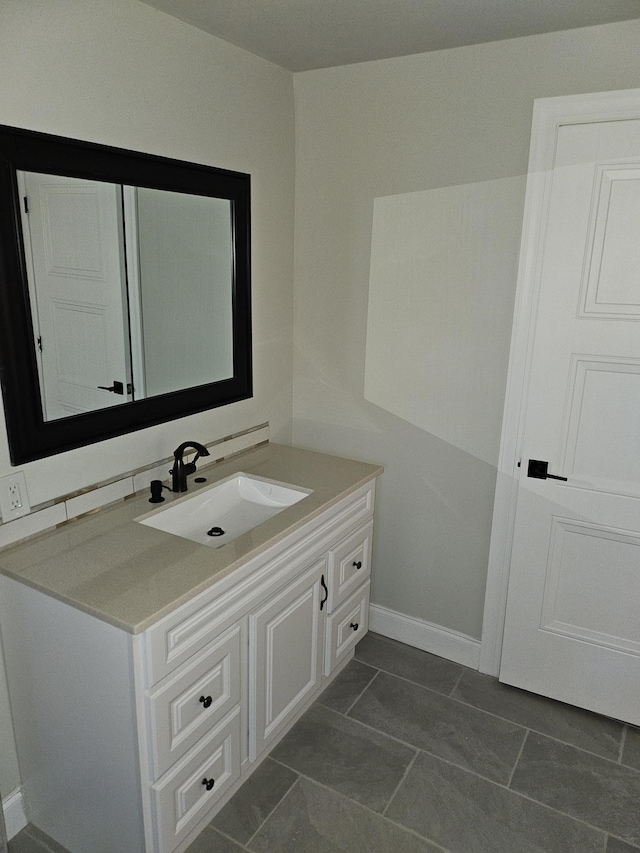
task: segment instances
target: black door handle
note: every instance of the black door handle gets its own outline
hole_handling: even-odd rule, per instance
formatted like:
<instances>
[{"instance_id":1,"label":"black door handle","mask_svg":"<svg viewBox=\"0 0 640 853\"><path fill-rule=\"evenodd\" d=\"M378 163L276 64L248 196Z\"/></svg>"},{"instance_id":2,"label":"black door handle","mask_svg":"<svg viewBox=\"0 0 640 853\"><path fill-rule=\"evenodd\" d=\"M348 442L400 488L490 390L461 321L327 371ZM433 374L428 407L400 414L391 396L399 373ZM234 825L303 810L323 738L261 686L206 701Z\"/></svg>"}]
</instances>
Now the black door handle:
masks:
<instances>
[{"instance_id":1,"label":"black door handle","mask_svg":"<svg viewBox=\"0 0 640 853\"><path fill-rule=\"evenodd\" d=\"M99 389L122 395L124 394L124 384L119 381L114 381L112 386L109 387L105 386L97 386Z\"/></svg>"},{"instance_id":2,"label":"black door handle","mask_svg":"<svg viewBox=\"0 0 640 853\"><path fill-rule=\"evenodd\" d=\"M563 481L567 481L566 477L550 474L548 472L548 461L534 460L529 460L527 477L542 479L549 479L547 478Z\"/></svg>"}]
</instances>

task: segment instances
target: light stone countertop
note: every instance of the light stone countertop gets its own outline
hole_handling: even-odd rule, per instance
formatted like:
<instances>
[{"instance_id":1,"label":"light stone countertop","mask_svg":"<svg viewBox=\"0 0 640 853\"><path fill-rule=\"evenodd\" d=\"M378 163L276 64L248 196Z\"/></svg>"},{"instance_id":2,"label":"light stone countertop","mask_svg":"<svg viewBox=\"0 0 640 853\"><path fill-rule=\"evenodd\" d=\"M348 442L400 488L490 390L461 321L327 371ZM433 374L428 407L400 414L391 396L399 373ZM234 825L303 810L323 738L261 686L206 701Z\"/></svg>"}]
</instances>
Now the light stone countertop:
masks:
<instances>
[{"instance_id":1,"label":"light stone countertop","mask_svg":"<svg viewBox=\"0 0 640 853\"><path fill-rule=\"evenodd\" d=\"M167 508L175 498L169 491L162 491L167 499L162 505L150 504L148 490L132 497L0 552L0 572L48 594L96 617L134 634L144 630L165 615L211 586L381 473L383 469L378 466L291 447L268 443L224 461L207 466L200 464L196 476L206 476L207 482L199 487L189 475L187 496L231 475L241 472L311 490L311 495L217 550L139 523L135 519L157 508Z\"/></svg>"}]
</instances>

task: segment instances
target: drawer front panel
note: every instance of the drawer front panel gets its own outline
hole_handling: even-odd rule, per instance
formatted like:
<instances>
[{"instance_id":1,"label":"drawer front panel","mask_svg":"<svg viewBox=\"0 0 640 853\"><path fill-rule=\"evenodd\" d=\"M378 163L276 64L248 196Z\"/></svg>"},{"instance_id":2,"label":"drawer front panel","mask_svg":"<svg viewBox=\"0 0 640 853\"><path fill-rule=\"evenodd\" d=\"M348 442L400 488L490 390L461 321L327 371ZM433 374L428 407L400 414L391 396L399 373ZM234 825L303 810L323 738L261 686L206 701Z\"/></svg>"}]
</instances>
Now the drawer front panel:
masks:
<instances>
[{"instance_id":1,"label":"drawer front panel","mask_svg":"<svg viewBox=\"0 0 640 853\"><path fill-rule=\"evenodd\" d=\"M328 613L332 612L344 601L370 576L373 522L371 520L367 525L357 530L329 552L329 565L330 583L328 607Z\"/></svg>"},{"instance_id":2,"label":"drawer front panel","mask_svg":"<svg viewBox=\"0 0 640 853\"><path fill-rule=\"evenodd\" d=\"M156 779L169 769L172 764L189 750L206 732L220 721L240 700L242 664L241 660L243 623L234 627L208 646L187 665L183 666L149 693L147 698L151 735L150 754L152 769L152 777Z\"/></svg>"},{"instance_id":3,"label":"drawer front panel","mask_svg":"<svg viewBox=\"0 0 640 853\"><path fill-rule=\"evenodd\" d=\"M342 605L329 617L327 626L325 660L325 675L329 675L340 661L357 643L366 633L368 628L370 583L368 580L355 594Z\"/></svg>"},{"instance_id":4,"label":"drawer front panel","mask_svg":"<svg viewBox=\"0 0 640 853\"><path fill-rule=\"evenodd\" d=\"M242 614L242 600L245 593L243 588L237 589L232 588L208 603L206 607L197 607L193 613L192 603L188 609L190 614L178 616L174 614L151 628L146 633L148 661L147 686L151 687L176 669L234 623Z\"/></svg>"},{"instance_id":5,"label":"drawer front panel","mask_svg":"<svg viewBox=\"0 0 640 853\"><path fill-rule=\"evenodd\" d=\"M157 839L158 853L169 853L205 818L207 813L240 775L240 708L224 721L206 738L198 748L151 788L151 795Z\"/></svg>"}]
</instances>

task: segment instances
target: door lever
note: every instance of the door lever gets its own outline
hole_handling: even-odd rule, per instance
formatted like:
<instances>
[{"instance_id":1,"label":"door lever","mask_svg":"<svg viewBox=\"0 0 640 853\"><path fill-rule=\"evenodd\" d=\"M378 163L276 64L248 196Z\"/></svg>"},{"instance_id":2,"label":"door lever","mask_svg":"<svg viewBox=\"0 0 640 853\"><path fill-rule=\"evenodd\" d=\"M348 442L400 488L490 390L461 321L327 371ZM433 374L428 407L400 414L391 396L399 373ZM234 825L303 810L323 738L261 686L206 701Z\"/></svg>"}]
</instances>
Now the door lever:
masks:
<instances>
[{"instance_id":1,"label":"door lever","mask_svg":"<svg viewBox=\"0 0 640 853\"><path fill-rule=\"evenodd\" d=\"M124 394L124 386L122 382L118 380L114 381L112 386L109 387L105 386L97 386L99 389L122 395Z\"/></svg>"},{"instance_id":2,"label":"door lever","mask_svg":"<svg viewBox=\"0 0 640 853\"><path fill-rule=\"evenodd\" d=\"M545 479L549 479L547 478L563 481L567 481L566 477L550 474L548 472L548 462L545 461L529 459L528 470L527 476L532 478Z\"/></svg>"}]
</instances>

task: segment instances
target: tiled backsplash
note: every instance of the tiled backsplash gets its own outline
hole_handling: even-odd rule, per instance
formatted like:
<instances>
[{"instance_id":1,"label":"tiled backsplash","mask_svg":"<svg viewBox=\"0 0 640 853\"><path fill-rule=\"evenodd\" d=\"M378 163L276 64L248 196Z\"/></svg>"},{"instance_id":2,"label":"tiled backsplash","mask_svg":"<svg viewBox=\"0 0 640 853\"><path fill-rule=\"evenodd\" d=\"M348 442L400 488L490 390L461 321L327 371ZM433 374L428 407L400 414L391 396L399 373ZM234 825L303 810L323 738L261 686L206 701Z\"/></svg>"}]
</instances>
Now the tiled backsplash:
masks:
<instances>
[{"instance_id":1,"label":"tiled backsplash","mask_svg":"<svg viewBox=\"0 0 640 853\"><path fill-rule=\"evenodd\" d=\"M31 513L15 520L0 525L0 549L107 505L149 488L150 481L154 479L166 480L174 457L168 458L107 481L85 488L80 492L60 497L50 504L33 507ZM242 432L205 444L211 455L206 460L206 464L222 460L269 440L269 423L264 423Z\"/></svg>"}]
</instances>

